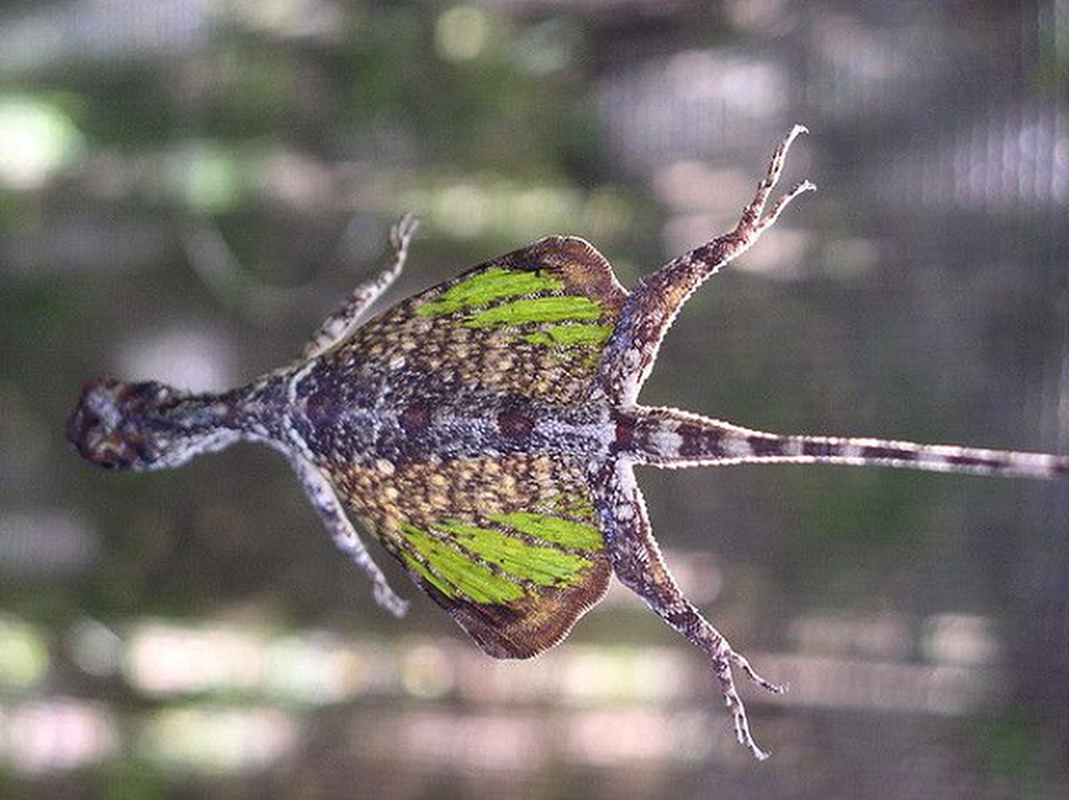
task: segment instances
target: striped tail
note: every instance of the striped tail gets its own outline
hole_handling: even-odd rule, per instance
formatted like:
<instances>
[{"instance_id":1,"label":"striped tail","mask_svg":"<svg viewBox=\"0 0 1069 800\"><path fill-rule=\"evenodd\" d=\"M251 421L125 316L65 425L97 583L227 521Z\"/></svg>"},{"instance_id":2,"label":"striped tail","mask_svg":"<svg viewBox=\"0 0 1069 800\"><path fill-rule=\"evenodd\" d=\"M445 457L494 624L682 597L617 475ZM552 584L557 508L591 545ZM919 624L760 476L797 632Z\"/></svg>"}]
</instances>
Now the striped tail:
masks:
<instances>
[{"instance_id":1,"label":"striped tail","mask_svg":"<svg viewBox=\"0 0 1069 800\"><path fill-rule=\"evenodd\" d=\"M996 450L948 445L930 445L890 440L799 435L780 435L752 430L671 408L634 408L618 414L616 444L619 453L639 463L668 468L749 463L816 463L907 468L932 471L1049 479L1069 475L1069 456Z\"/></svg>"}]
</instances>

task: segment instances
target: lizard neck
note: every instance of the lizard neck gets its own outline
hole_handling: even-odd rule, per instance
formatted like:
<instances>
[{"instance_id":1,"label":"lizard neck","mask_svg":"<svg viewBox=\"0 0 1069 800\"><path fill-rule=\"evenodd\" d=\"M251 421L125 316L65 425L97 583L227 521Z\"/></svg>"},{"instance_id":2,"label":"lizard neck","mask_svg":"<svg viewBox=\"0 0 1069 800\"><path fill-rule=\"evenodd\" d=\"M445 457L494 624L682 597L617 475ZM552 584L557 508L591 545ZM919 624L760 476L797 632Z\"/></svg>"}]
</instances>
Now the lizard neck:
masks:
<instances>
[{"instance_id":1,"label":"lizard neck","mask_svg":"<svg viewBox=\"0 0 1069 800\"><path fill-rule=\"evenodd\" d=\"M274 440L277 436L275 420L279 418L284 395L283 381L266 378L242 388L222 393L187 393L155 381L133 383L102 379L85 384L80 402L68 422L67 436L85 458L107 468L149 470L179 466L199 454L220 450L241 439Z\"/></svg>"}]
</instances>

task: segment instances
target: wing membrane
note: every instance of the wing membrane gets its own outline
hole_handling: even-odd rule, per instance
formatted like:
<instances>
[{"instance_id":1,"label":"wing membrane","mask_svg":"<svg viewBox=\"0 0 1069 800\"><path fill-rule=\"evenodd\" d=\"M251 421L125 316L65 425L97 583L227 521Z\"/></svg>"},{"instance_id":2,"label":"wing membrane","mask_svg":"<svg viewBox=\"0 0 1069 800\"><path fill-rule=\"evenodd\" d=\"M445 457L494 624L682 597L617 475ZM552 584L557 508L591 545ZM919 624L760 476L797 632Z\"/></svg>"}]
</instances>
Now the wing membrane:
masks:
<instances>
[{"instance_id":1,"label":"wing membrane","mask_svg":"<svg viewBox=\"0 0 1069 800\"><path fill-rule=\"evenodd\" d=\"M611 569L604 539L597 525L583 467L544 455L517 454L505 457L415 462L385 470L353 466L333 478L354 511L403 565L413 579L468 632L484 651L498 658L524 658L533 656L562 640L580 616L604 596Z\"/></svg>"},{"instance_id":2,"label":"wing membrane","mask_svg":"<svg viewBox=\"0 0 1069 800\"><path fill-rule=\"evenodd\" d=\"M368 357L404 357L410 364L464 385L515 393L544 402L571 403L588 398L594 381L597 363L627 297L604 257L583 239L553 236L486 263L400 303L356 331L344 349Z\"/></svg>"}]
</instances>

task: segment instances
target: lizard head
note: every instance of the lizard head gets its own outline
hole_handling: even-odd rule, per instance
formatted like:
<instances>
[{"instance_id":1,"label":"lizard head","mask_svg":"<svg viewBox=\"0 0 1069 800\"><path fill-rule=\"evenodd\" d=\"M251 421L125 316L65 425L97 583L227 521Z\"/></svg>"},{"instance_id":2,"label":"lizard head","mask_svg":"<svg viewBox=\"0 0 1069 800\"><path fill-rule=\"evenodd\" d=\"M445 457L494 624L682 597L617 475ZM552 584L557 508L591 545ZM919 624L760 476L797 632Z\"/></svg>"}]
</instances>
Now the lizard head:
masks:
<instances>
[{"instance_id":1,"label":"lizard head","mask_svg":"<svg viewBox=\"0 0 1069 800\"><path fill-rule=\"evenodd\" d=\"M153 425L161 404L178 393L164 384L152 381L131 383L102 378L86 382L77 406L67 421L67 438L78 450L82 457L105 468L142 470L151 469L168 449L169 439L165 432L166 426Z\"/></svg>"}]
</instances>

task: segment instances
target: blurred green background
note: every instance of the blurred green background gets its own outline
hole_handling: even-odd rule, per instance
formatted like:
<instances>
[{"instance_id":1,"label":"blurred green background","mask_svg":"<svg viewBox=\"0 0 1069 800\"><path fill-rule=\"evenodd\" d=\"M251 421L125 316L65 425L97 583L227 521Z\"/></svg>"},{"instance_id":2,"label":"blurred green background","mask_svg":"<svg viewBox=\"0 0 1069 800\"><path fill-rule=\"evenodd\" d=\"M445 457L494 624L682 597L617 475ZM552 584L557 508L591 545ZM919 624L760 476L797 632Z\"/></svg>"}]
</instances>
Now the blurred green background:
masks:
<instances>
[{"instance_id":1,"label":"blurred green background","mask_svg":"<svg viewBox=\"0 0 1069 800\"><path fill-rule=\"evenodd\" d=\"M84 465L63 441L63 422L88 377L160 378L195 390L228 387L284 362L354 283L374 272L390 222L409 209L424 220L395 299L541 236L566 232L593 240L626 283L734 223L778 138L799 121L813 130L794 150L786 179L812 178L822 190L796 204L758 246L695 296L669 336L643 399L778 431L869 435L1066 452L1069 436L1069 2L817 0L486 0L464 3L297 0L25 0L0 7L0 796L47 798L640 798L669 797L1060 798L1069 791L1069 490L1063 485L840 468L752 467L640 473L657 535L685 590L764 674L793 686L781 699L742 686L758 739L775 757L757 765L737 744L701 656L624 592L614 591L561 646L531 663L493 663L388 563L414 610L400 623L373 606L366 582L332 546L282 458L246 445L170 473L113 476Z\"/></svg>"}]
</instances>

